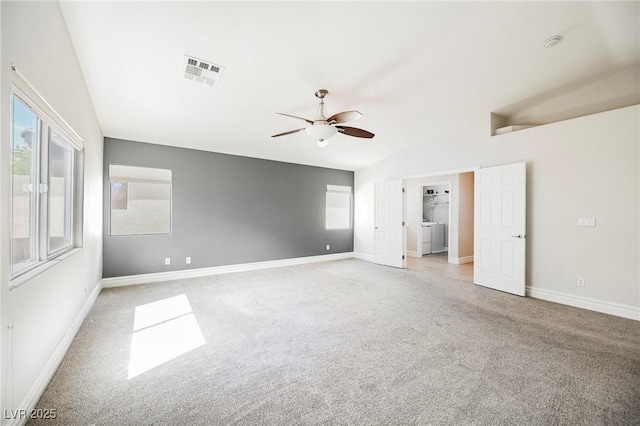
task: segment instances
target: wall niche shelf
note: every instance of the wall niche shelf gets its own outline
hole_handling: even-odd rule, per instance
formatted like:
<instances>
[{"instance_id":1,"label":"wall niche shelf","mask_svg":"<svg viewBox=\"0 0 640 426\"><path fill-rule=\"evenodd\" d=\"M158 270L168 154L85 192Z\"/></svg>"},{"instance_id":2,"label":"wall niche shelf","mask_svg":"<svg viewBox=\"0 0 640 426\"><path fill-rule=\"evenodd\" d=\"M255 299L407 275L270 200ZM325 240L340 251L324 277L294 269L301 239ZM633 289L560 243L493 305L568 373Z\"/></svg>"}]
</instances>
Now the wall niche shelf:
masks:
<instances>
[{"instance_id":1,"label":"wall niche shelf","mask_svg":"<svg viewBox=\"0 0 640 426\"><path fill-rule=\"evenodd\" d=\"M540 117L539 123L522 123L527 120L525 119L519 122L517 118L494 113L490 113L490 136L498 136L512 133L539 126L556 123L558 122L600 113L617 109L624 108L638 104L636 100L635 103L631 102L610 108L604 108L587 112L562 115L559 114L551 120Z\"/></svg>"},{"instance_id":2,"label":"wall niche shelf","mask_svg":"<svg viewBox=\"0 0 640 426\"><path fill-rule=\"evenodd\" d=\"M500 114L492 113L490 115L491 132L491 136L496 136L510 133L526 129L537 126L537 124L513 124L509 123L509 117L498 115Z\"/></svg>"},{"instance_id":3,"label":"wall niche shelf","mask_svg":"<svg viewBox=\"0 0 640 426\"><path fill-rule=\"evenodd\" d=\"M490 110L490 135L495 136L524 131L534 126L543 126L550 124L637 105L640 103L640 90L638 68L637 63L609 69L603 72L592 74L576 81L551 87L545 91L531 94L528 98L522 98L509 105L505 105L501 108Z\"/></svg>"},{"instance_id":4,"label":"wall niche shelf","mask_svg":"<svg viewBox=\"0 0 640 426\"><path fill-rule=\"evenodd\" d=\"M512 132L521 130L526 129L531 127L535 127L535 125L510 125L508 126L502 127L495 129L495 135L507 134Z\"/></svg>"}]
</instances>

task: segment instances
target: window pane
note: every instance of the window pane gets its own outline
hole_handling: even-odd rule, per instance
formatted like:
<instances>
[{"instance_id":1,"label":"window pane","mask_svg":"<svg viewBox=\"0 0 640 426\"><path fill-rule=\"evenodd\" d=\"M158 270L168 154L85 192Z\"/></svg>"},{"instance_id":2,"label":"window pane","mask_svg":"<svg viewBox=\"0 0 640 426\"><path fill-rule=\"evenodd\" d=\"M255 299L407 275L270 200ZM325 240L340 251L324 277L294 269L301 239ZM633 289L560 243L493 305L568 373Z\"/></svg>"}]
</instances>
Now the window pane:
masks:
<instances>
[{"instance_id":1,"label":"window pane","mask_svg":"<svg viewBox=\"0 0 640 426\"><path fill-rule=\"evenodd\" d=\"M12 168L12 189L11 242L11 259L12 273L20 270L38 260L36 243L37 197L37 183L36 179L37 165L37 152L39 136L38 121L36 114L15 97L12 100L11 162Z\"/></svg>"},{"instance_id":2,"label":"window pane","mask_svg":"<svg viewBox=\"0 0 640 426\"><path fill-rule=\"evenodd\" d=\"M171 185L166 183L144 182L133 182L111 181L111 235L168 234L171 230Z\"/></svg>"},{"instance_id":3,"label":"window pane","mask_svg":"<svg viewBox=\"0 0 640 426\"><path fill-rule=\"evenodd\" d=\"M58 135L52 131L49 143L48 174L48 252L51 253L72 245L72 224L73 202L73 179L74 149Z\"/></svg>"},{"instance_id":4,"label":"window pane","mask_svg":"<svg viewBox=\"0 0 640 426\"><path fill-rule=\"evenodd\" d=\"M351 221L351 193L326 192L326 229L349 229Z\"/></svg>"}]
</instances>

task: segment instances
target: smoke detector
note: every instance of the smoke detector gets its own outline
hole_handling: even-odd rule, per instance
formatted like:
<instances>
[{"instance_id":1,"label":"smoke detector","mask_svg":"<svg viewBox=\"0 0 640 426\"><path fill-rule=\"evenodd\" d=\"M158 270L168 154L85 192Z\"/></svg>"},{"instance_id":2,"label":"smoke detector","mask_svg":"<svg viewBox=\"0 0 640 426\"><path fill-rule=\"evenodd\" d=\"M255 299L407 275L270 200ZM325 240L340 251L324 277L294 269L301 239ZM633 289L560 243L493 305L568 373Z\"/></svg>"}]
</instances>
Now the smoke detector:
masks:
<instances>
[{"instance_id":1,"label":"smoke detector","mask_svg":"<svg viewBox=\"0 0 640 426\"><path fill-rule=\"evenodd\" d=\"M184 78L200 83L204 83L212 87L217 87L224 71L224 68L209 61L206 61L185 55L184 60Z\"/></svg>"},{"instance_id":2,"label":"smoke detector","mask_svg":"<svg viewBox=\"0 0 640 426\"><path fill-rule=\"evenodd\" d=\"M551 48L557 45L562 39L562 37L558 35L553 35L555 36L550 37L543 42L543 47L547 48Z\"/></svg>"}]
</instances>

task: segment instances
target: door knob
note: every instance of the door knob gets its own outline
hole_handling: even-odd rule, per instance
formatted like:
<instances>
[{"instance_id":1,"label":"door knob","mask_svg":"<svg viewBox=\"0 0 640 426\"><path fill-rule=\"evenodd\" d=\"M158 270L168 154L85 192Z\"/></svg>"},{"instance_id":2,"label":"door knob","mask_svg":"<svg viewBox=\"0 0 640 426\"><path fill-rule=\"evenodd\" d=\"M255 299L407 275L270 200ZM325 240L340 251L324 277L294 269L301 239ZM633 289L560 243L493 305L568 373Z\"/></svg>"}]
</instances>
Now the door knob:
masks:
<instances>
[{"instance_id":1,"label":"door knob","mask_svg":"<svg viewBox=\"0 0 640 426\"><path fill-rule=\"evenodd\" d=\"M511 237L520 239L524 238L524 235L520 234L516 234L518 235L512 235Z\"/></svg>"}]
</instances>

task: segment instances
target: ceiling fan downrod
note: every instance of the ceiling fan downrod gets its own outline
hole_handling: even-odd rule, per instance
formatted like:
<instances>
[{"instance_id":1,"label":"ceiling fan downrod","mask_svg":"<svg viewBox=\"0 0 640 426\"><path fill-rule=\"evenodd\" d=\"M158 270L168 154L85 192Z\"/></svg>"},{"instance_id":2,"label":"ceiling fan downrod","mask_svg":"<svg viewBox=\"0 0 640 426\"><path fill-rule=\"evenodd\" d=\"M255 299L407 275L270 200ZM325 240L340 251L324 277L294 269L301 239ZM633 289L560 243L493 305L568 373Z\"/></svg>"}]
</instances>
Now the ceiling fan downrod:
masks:
<instances>
[{"instance_id":1,"label":"ceiling fan downrod","mask_svg":"<svg viewBox=\"0 0 640 426\"><path fill-rule=\"evenodd\" d=\"M319 104L316 116L314 120L314 124L328 124L327 118L324 114L324 100L325 96L329 93L327 89L320 89L315 92L315 96L320 99L320 104Z\"/></svg>"}]
</instances>

